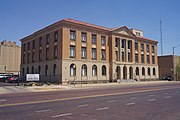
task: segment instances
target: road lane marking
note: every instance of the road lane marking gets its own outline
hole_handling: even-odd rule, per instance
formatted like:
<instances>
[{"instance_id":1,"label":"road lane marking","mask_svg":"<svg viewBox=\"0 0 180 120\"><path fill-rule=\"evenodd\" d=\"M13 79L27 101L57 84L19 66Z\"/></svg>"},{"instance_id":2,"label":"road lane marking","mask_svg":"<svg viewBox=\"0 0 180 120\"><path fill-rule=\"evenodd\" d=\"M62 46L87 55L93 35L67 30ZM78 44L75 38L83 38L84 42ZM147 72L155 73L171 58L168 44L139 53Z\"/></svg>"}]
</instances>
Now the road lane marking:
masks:
<instances>
[{"instance_id":1,"label":"road lane marking","mask_svg":"<svg viewBox=\"0 0 180 120\"><path fill-rule=\"evenodd\" d=\"M67 114L63 114L51 116L53 118L61 117L68 116L72 115L72 113L65 113Z\"/></svg>"},{"instance_id":2,"label":"road lane marking","mask_svg":"<svg viewBox=\"0 0 180 120\"><path fill-rule=\"evenodd\" d=\"M147 101L152 102L150 101L155 101L157 99L150 99Z\"/></svg>"},{"instance_id":3,"label":"road lane marking","mask_svg":"<svg viewBox=\"0 0 180 120\"><path fill-rule=\"evenodd\" d=\"M47 112L52 110L50 109L45 109L47 110L42 110L36 111L36 113Z\"/></svg>"},{"instance_id":4,"label":"road lane marking","mask_svg":"<svg viewBox=\"0 0 180 120\"><path fill-rule=\"evenodd\" d=\"M124 104L126 105L128 105L126 106L137 104L135 102L131 102L131 103Z\"/></svg>"},{"instance_id":5,"label":"road lane marking","mask_svg":"<svg viewBox=\"0 0 180 120\"><path fill-rule=\"evenodd\" d=\"M0 102L4 102L8 100L5 99L0 99Z\"/></svg>"},{"instance_id":6,"label":"road lane marking","mask_svg":"<svg viewBox=\"0 0 180 120\"><path fill-rule=\"evenodd\" d=\"M34 101L30 102L25 102L15 103L5 104L1 104L0 107L8 107L20 105L27 105L34 104L43 103L56 102L60 101L73 100L80 99L91 98L100 97L111 96L120 95L131 94L140 93L151 92L156 91L167 90L179 88L180 87L176 87L172 86L174 87L161 88L157 88L146 90L131 91L129 92L112 93L102 94L85 96L75 97L63 98L47 100Z\"/></svg>"},{"instance_id":7,"label":"road lane marking","mask_svg":"<svg viewBox=\"0 0 180 120\"><path fill-rule=\"evenodd\" d=\"M162 93L165 94L170 94L168 93Z\"/></svg>"},{"instance_id":8,"label":"road lane marking","mask_svg":"<svg viewBox=\"0 0 180 120\"><path fill-rule=\"evenodd\" d=\"M154 95L147 95L150 97L156 96Z\"/></svg>"},{"instance_id":9,"label":"road lane marking","mask_svg":"<svg viewBox=\"0 0 180 120\"><path fill-rule=\"evenodd\" d=\"M109 109L109 107L105 107L101 108L95 109L99 111Z\"/></svg>"},{"instance_id":10,"label":"road lane marking","mask_svg":"<svg viewBox=\"0 0 180 120\"><path fill-rule=\"evenodd\" d=\"M171 96L165 96L167 97L163 97L167 99L171 98Z\"/></svg>"},{"instance_id":11,"label":"road lane marking","mask_svg":"<svg viewBox=\"0 0 180 120\"><path fill-rule=\"evenodd\" d=\"M116 102L116 100L115 100L111 100L106 102L111 103Z\"/></svg>"},{"instance_id":12,"label":"road lane marking","mask_svg":"<svg viewBox=\"0 0 180 120\"><path fill-rule=\"evenodd\" d=\"M137 99L137 97L132 97L134 98L129 98L132 99Z\"/></svg>"},{"instance_id":13,"label":"road lane marking","mask_svg":"<svg viewBox=\"0 0 180 120\"><path fill-rule=\"evenodd\" d=\"M88 104L85 104L81 105L76 106L78 107L84 107L90 105Z\"/></svg>"}]
</instances>

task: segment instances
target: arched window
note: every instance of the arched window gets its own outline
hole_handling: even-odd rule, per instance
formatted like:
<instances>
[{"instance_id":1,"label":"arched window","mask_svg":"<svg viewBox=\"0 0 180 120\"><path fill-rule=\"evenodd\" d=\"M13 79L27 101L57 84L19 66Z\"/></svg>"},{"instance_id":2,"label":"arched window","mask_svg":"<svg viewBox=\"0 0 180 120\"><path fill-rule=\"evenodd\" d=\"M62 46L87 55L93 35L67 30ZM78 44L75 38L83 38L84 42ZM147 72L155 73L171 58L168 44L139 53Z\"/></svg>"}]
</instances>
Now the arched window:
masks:
<instances>
[{"instance_id":1,"label":"arched window","mask_svg":"<svg viewBox=\"0 0 180 120\"><path fill-rule=\"evenodd\" d=\"M83 76L87 76L87 67L84 63L84 65L82 65L81 75Z\"/></svg>"},{"instance_id":2,"label":"arched window","mask_svg":"<svg viewBox=\"0 0 180 120\"><path fill-rule=\"evenodd\" d=\"M148 66L148 75L151 75L150 68Z\"/></svg>"},{"instance_id":3,"label":"arched window","mask_svg":"<svg viewBox=\"0 0 180 120\"><path fill-rule=\"evenodd\" d=\"M70 76L76 76L76 65L75 64L71 64L70 67Z\"/></svg>"},{"instance_id":4,"label":"arched window","mask_svg":"<svg viewBox=\"0 0 180 120\"><path fill-rule=\"evenodd\" d=\"M143 66L142 71L142 75L145 75L145 68Z\"/></svg>"},{"instance_id":5,"label":"arched window","mask_svg":"<svg viewBox=\"0 0 180 120\"><path fill-rule=\"evenodd\" d=\"M41 71L41 66L39 64L38 68L38 72L40 75Z\"/></svg>"},{"instance_id":6,"label":"arched window","mask_svg":"<svg viewBox=\"0 0 180 120\"><path fill-rule=\"evenodd\" d=\"M53 74L54 76L57 75L57 67L55 63L53 66Z\"/></svg>"},{"instance_id":7,"label":"arched window","mask_svg":"<svg viewBox=\"0 0 180 120\"><path fill-rule=\"evenodd\" d=\"M31 73L34 74L34 67L32 65Z\"/></svg>"},{"instance_id":8,"label":"arched window","mask_svg":"<svg viewBox=\"0 0 180 120\"><path fill-rule=\"evenodd\" d=\"M92 76L97 76L97 67L98 66L94 65L92 67Z\"/></svg>"},{"instance_id":9,"label":"arched window","mask_svg":"<svg viewBox=\"0 0 180 120\"><path fill-rule=\"evenodd\" d=\"M106 66L104 64L102 67L102 75L105 76L106 76Z\"/></svg>"},{"instance_id":10,"label":"arched window","mask_svg":"<svg viewBox=\"0 0 180 120\"><path fill-rule=\"evenodd\" d=\"M156 75L156 71L154 67L153 70L153 75Z\"/></svg>"},{"instance_id":11,"label":"arched window","mask_svg":"<svg viewBox=\"0 0 180 120\"><path fill-rule=\"evenodd\" d=\"M139 75L139 69L140 68L136 67L136 75Z\"/></svg>"},{"instance_id":12,"label":"arched window","mask_svg":"<svg viewBox=\"0 0 180 120\"><path fill-rule=\"evenodd\" d=\"M46 65L45 68L45 75L48 75L48 65Z\"/></svg>"}]
</instances>

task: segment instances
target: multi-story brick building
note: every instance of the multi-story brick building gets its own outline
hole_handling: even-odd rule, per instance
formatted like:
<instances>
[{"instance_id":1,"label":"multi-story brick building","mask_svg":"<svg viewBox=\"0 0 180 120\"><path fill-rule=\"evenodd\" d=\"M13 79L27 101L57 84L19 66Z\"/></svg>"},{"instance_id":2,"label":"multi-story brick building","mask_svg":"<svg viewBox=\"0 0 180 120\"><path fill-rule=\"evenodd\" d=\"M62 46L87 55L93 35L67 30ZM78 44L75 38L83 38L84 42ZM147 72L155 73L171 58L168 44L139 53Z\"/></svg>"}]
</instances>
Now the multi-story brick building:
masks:
<instances>
[{"instance_id":1,"label":"multi-story brick building","mask_svg":"<svg viewBox=\"0 0 180 120\"><path fill-rule=\"evenodd\" d=\"M61 83L74 80L78 81L93 80L106 80L129 79L158 79L157 50L157 42L143 37L143 32L139 30L133 29L129 29L125 26L112 29L70 19L63 19L28 36L20 40L22 44L21 74L24 75L28 73L40 73L42 80L55 81Z\"/></svg>"},{"instance_id":2,"label":"multi-story brick building","mask_svg":"<svg viewBox=\"0 0 180 120\"><path fill-rule=\"evenodd\" d=\"M21 51L21 47L16 45L16 42L7 41L3 40L5 41L0 42L0 73L13 73L14 75L18 75L18 74L20 71Z\"/></svg>"}]
</instances>

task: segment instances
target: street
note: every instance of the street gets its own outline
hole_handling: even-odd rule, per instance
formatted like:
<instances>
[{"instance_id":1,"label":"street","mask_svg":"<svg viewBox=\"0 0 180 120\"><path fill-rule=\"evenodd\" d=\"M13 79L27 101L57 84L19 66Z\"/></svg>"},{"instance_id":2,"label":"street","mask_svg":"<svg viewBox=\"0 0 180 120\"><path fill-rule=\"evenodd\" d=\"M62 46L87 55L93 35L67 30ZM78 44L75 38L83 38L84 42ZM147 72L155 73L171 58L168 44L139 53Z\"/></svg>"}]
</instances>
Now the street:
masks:
<instances>
[{"instance_id":1,"label":"street","mask_svg":"<svg viewBox=\"0 0 180 120\"><path fill-rule=\"evenodd\" d=\"M119 86L111 87L107 87L88 89L79 89L60 91L43 92L33 93L28 93L6 94L0 95L0 114L1 120L24 120L22 119L31 120L86 120L180 120L180 85L178 82L173 84L158 85L142 86L135 86L117 87Z\"/></svg>"}]
</instances>

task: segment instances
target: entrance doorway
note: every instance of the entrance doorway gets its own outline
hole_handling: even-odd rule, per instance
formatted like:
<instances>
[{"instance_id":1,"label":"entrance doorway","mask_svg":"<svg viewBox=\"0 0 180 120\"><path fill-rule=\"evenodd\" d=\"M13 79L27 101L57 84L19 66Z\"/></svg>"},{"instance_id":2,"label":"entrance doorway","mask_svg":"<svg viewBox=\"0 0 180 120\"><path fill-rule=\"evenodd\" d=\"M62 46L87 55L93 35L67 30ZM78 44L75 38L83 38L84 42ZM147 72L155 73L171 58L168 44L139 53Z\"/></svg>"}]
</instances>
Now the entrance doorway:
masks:
<instances>
[{"instance_id":1,"label":"entrance doorway","mask_svg":"<svg viewBox=\"0 0 180 120\"><path fill-rule=\"evenodd\" d=\"M117 65L116 70L117 79L120 79L121 77L121 73L120 66L118 66Z\"/></svg>"}]
</instances>

